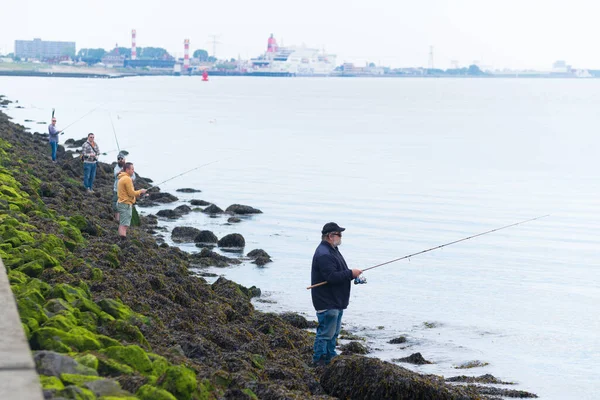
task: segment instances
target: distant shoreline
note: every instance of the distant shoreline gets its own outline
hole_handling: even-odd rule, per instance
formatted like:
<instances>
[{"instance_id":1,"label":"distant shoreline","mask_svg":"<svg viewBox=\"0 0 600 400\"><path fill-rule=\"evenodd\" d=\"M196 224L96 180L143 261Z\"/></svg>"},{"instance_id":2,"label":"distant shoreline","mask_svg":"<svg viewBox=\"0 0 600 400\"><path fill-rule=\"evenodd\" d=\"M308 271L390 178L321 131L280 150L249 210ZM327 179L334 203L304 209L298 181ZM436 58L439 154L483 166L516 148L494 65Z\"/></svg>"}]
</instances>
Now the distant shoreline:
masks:
<instances>
[{"instance_id":1,"label":"distant shoreline","mask_svg":"<svg viewBox=\"0 0 600 400\"><path fill-rule=\"evenodd\" d=\"M297 76L290 74L239 73L234 73L221 71L208 71L209 77L214 76L241 77L284 78L397 78L404 79L408 78L431 79L439 78L462 79L563 79L596 79L599 77L593 76L582 78L572 75L562 74L514 74L492 75L488 74L482 75L452 75L448 74L424 75L394 75L390 74L378 75L345 74L333 75ZM176 74L172 72L165 71L155 72L139 72L125 73L121 72L109 73L104 73L96 71L88 71L76 72L44 70L18 70L0 69L0 76L27 77L77 78L113 79L140 76L188 76L201 77L201 74Z\"/></svg>"}]
</instances>

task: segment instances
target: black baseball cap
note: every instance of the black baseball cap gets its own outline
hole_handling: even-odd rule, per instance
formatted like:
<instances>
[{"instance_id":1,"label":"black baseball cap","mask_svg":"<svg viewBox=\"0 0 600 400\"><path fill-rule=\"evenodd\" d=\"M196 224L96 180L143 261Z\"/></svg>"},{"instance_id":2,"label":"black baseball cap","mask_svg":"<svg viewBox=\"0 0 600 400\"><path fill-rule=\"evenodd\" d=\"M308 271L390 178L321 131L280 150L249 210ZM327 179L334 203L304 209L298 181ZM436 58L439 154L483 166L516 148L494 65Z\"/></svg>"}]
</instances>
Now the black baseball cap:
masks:
<instances>
[{"instance_id":1,"label":"black baseball cap","mask_svg":"<svg viewBox=\"0 0 600 400\"><path fill-rule=\"evenodd\" d=\"M333 232L342 232L346 229L344 228L339 226L337 223L333 222L329 222L324 225L322 230L322 234L327 234Z\"/></svg>"}]
</instances>

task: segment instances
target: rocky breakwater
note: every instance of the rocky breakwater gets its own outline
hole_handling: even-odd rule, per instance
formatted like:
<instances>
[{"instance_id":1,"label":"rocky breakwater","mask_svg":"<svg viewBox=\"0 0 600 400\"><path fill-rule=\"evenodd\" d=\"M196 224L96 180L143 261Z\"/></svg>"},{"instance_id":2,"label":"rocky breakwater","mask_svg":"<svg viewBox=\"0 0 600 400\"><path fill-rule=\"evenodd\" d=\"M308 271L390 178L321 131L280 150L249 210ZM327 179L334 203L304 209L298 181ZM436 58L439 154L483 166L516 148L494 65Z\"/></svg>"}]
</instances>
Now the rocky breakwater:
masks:
<instances>
[{"instance_id":1,"label":"rocky breakwater","mask_svg":"<svg viewBox=\"0 0 600 400\"><path fill-rule=\"evenodd\" d=\"M33 353L46 399L156 399L369 399L383 393L387 398L456 399L489 398L470 387L457 387L436 377L421 376L391 364L359 356L341 356L326 369L315 369L310 366L313 333L297 327L297 319L256 311L249 299L259 293L222 278L211 284L187 271L194 261L190 255L166 244L158 245L152 235L146 232L152 225L151 218L141 217L141 227L129 229L127 241L119 241L110 202L112 194L112 169L110 165L100 163L94 193L83 191L81 163L66 151L55 165L49 160L49 146L41 135L30 134L0 113L0 255L4 261L23 325Z\"/></svg>"}]
</instances>

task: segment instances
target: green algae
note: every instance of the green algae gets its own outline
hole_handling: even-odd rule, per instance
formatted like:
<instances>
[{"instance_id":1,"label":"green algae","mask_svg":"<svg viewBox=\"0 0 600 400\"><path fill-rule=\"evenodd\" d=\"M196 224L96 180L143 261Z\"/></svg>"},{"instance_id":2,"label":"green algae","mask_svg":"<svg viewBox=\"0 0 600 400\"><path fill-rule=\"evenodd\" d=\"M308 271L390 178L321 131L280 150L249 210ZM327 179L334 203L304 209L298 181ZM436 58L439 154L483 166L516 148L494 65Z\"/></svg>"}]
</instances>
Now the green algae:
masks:
<instances>
[{"instance_id":1,"label":"green algae","mask_svg":"<svg viewBox=\"0 0 600 400\"><path fill-rule=\"evenodd\" d=\"M47 327L55 328L64 331L69 331L78 325L78 321L73 314L67 311L62 311L61 313L53 316L48 319L42 326Z\"/></svg>"},{"instance_id":2,"label":"green algae","mask_svg":"<svg viewBox=\"0 0 600 400\"><path fill-rule=\"evenodd\" d=\"M125 321L119 320L110 321L105 325L111 336L118 339L129 342L138 344L142 346L147 349L150 349L150 345L138 327L129 323Z\"/></svg>"},{"instance_id":3,"label":"green algae","mask_svg":"<svg viewBox=\"0 0 600 400\"><path fill-rule=\"evenodd\" d=\"M113 346L102 350L101 353L119 362L127 365L131 367L135 370L146 375L152 371L152 363L144 350L136 345L131 345L129 346Z\"/></svg>"},{"instance_id":4,"label":"green algae","mask_svg":"<svg viewBox=\"0 0 600 400\"><path fill-rule=\"evenodd\" d=\"M104 380L105 378L99 376L89 375L84 375L64 373L59 376L62 382L67 385L71 385L82 386L84 383L94 381L100 380Z\"/></svg>"},{"instance_id":5,"label":"green algae","mask_svg":"<svg viewBox=\"0 0 600 400\"><path fill-rule=\"evenodd\" d=\"M130 375L134 373L134 369L126 365L102 355L98 357L98 373L104 376Z\"/></svg>"},{"instance_id":6,"label":"green algae","mask_svg":"<svg viewBox=\"0 0 600 400\"><path fill-rule=\"evenodd\" d=\"M40 375L40 382L44 390L63 390L65 387L63 383L58 377L52 376L48 376Z\"/></svg>"},{"instance_id":7,"label":"green algae","mask_svg":"<svg viewBox=\"0 0 600 400\"><path fill-rule=\"evenodd\" d=\"M167 391L150 385L142 385L138 390L135 395L141 400L177 400L177 398Z\"/></svg>"},{"instance_id":8,"label":"green algae","mask_svg":"<svg viewBox=\"0 0 600 400\"><path fill-rule=\"evenodd\" d=\"M65 389L57 392L55 396L60 397L67 399L80 400L96 400L96 396L94 394L91 390L72 385L65 387Z\"/></svg>"},{"instance_id":9,"label":"green algae","mask_svg":"<svg viewBox=\"0 0 600 400\"><path fill-rule=\"evenodd\" d=\"M245 394L251 398L249 399L255 400L259 400L258 396L250 389L242 389L241 391Z\"/></svg>"},{"instance_id":10,"label":"green algae","mask_svg":"<svg viewBox=\"0 0 600 400\"><path fill-rule=\"evenodd\" d=\"M89 354L79 354L74 357L75 361L76 361L80 364L98 371L99 362L98 357L92 354L88 353Z\"/></svg>"},{"instance_id":11,"label":"green algae","mask_svg":"<svg viewBox=\"0 0 600 400\"><path fill-rule=\"evenodd\" d=\"M178 399L188 400L192 398L192 394L197 391L197 387L196 374L190 369L184 366L173 366L168 368L162 378L159 386L173 394Z\"/></svg>"}]
</instances>

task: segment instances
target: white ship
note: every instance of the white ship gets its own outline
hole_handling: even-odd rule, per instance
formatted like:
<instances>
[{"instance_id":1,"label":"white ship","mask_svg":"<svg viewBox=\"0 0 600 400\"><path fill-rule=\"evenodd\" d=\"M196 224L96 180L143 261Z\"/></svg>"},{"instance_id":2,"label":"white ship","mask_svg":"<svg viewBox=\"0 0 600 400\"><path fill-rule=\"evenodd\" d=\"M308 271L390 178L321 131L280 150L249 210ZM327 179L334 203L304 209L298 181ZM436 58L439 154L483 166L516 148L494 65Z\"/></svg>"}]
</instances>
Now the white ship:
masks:
<instances>
[{"instance_id":1,"label":"white ship","mask_svg":"<svg viewBox=\"0 0 600 400\"><path fill-rule=\"evenodd\" d=\"M325 76L329 75L334 71L336 56L332 54L327 54L323 51L304 47L278 47L275 39L272 34L268 41L268 48L264 55L256 59L252 59L245 73L251 74L273 76Z\"/></svg>"}]
</instances>

